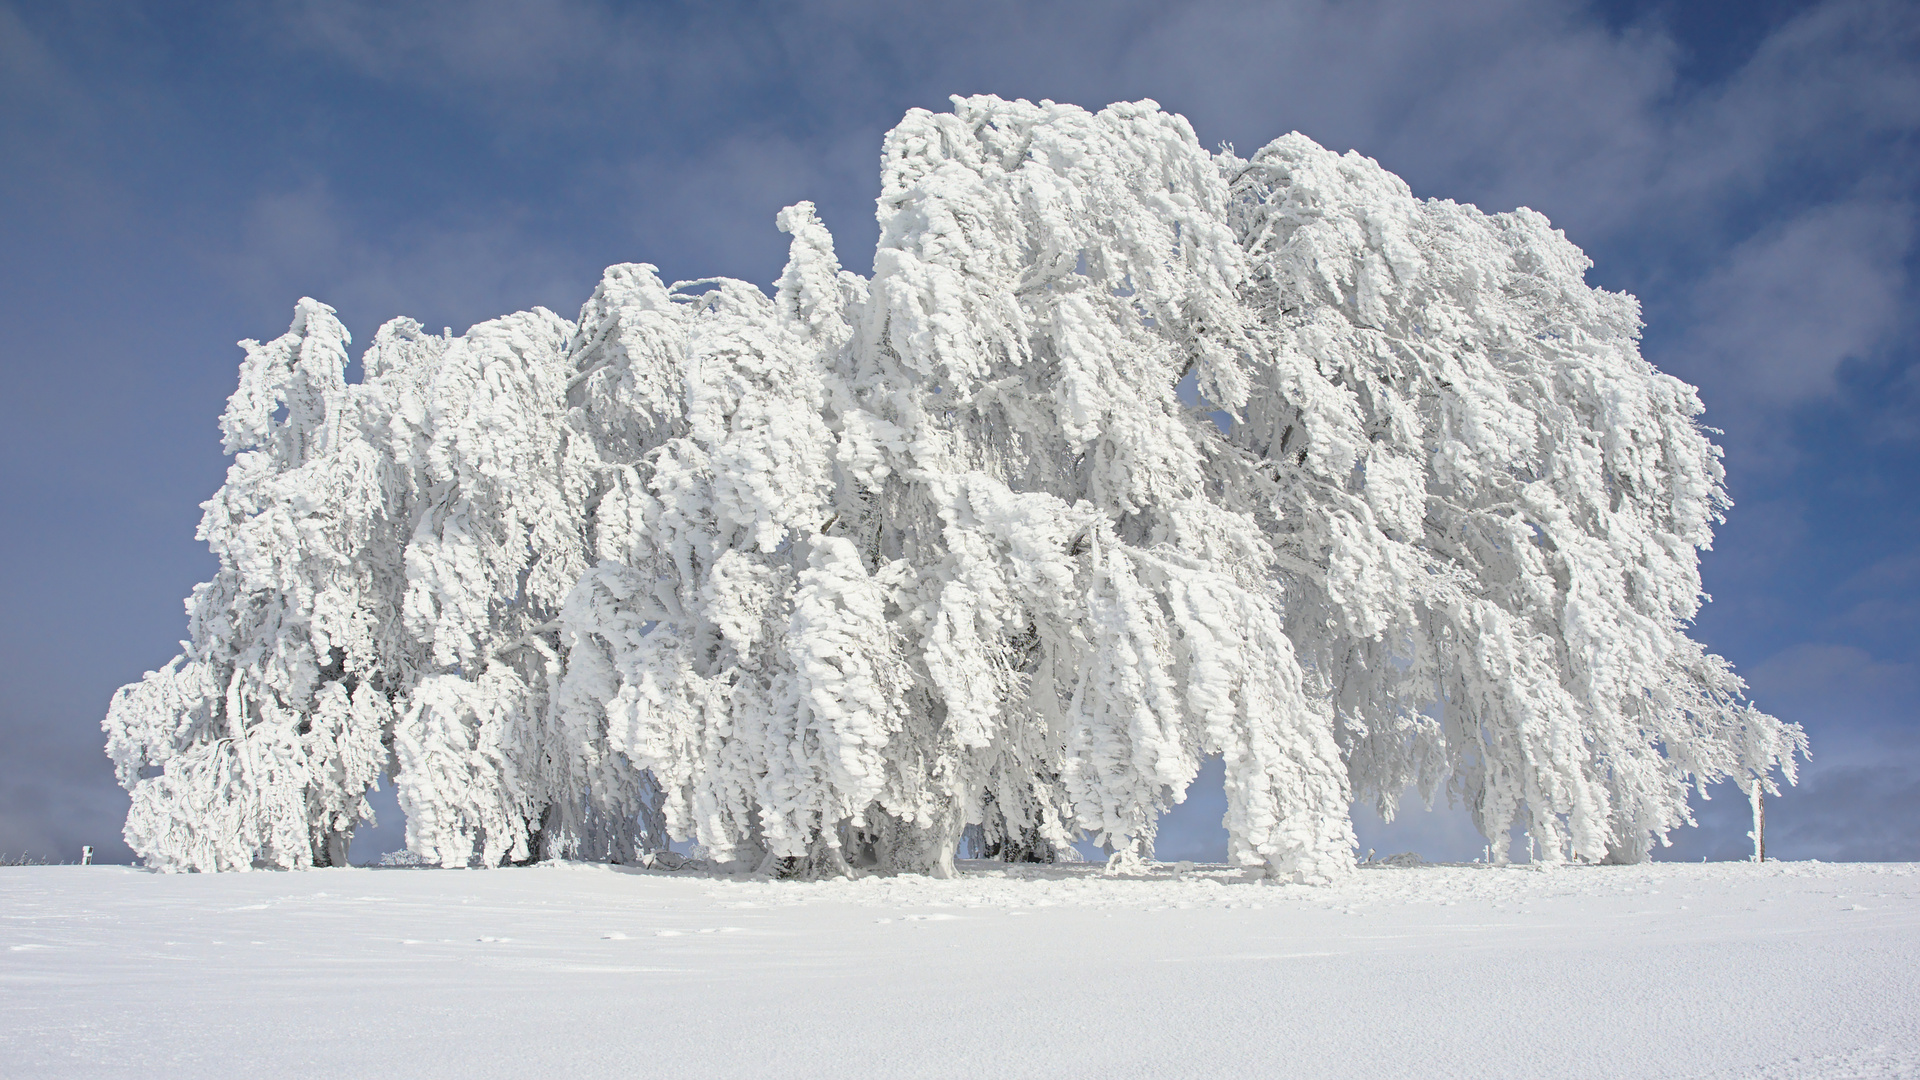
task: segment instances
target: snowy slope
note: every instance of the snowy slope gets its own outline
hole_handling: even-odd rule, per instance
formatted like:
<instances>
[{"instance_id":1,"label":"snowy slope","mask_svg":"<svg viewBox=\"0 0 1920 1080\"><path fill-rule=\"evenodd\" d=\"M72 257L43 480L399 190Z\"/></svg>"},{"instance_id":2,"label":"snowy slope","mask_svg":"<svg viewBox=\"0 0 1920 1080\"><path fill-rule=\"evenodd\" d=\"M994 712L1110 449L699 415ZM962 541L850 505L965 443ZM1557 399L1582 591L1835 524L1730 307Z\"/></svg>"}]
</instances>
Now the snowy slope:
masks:
<instances>
[{"instance_id":1,"label":"snowy slope","mask_svg":"<svg viewBox=\"0 0 1920 1080\"><path fill-rule=\"evenodd\" d=\"M1549 872L1464 866L1365 869L1332 888L1246 884L1225 867L1116 879L1084 867L1015 873L973 862L958 881L909 877L804 883L730 880L569 864L487 871L371 870L164 876L112 866L0 869L0 1074L9 1077L1216 1077L1909 1077L1920 1073L1920 865L1735 864L1565 868Z\"/></svg>"}]
</instances>

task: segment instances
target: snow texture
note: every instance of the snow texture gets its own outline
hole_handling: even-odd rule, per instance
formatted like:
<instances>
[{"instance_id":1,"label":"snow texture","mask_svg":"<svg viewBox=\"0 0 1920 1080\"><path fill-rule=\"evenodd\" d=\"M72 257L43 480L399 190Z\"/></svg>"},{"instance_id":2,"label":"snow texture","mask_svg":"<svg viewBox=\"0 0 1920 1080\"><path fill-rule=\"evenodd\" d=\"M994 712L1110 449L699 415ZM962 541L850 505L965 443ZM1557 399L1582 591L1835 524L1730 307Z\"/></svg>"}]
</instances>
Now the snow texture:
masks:
<instances>
[{"instance_id":1,"label":"snow texture","mask_svg":"<svg viewBox=\"0 0 1920 1080\"><path fill-rule=\"evenodd\" d=\"M1479 866L1364 867L1326 888L1258 884L1238 867L1153 865L1134 873L965 862L951 881L917 876L774 882L568 863L467 872L337 869L298 875L158 875L117 867L0 868L0 1060L8 1077L684 1077L1524 1077L1701 1080L1860 1080L1920 1076L1920 868L1913 865L1653 864L1532 869Z\"/></svg>"},{"instance_id":2,"label":"snow texture","mask_svg":"<svg viewBox=\"0 0 1920 1080\"><path fill-rule=\"evenodd\" d=\"M1067 860L1082 838L1106 847L1116 872L1140 865L1207 755L1224 758L1230 858L1282 882L1329 883L1353 871L1351 804L1363 797L1390 818L1404 789L1466 806L1489 838L1523 827L1538 862L1638 863L1688 819L1688 790L1721 780L1791 782L1805 735L1748 705L1738 676L1685 634L1703 599L1697 562L1728 499L1695 391L1640 358L1636 301L1585 285L1586 257L1542 217L1419 199L1374 161L1287 135L1246 159L1202 149L1186 121L1147 100L1100 110L978 96L907 116L885 139L872 278L846 273L811 203L780 212L791 256L772 294L738 280L664 283L646 263L612 266L573 322L540 308L435 337L405 318L383 326L349 385L347 334L329 307L305 298L282 338L250 342L222 428L234 463L200 527L221 569L188 600L191 638L175 661L116 695L105 722L109 752L132 799L126 837L149 867L173 871L340 866L370 784L392 777L414 857L449 868L565 858L642 864L679 840L716 863L786 877L907 871L951 877L959 845L1011 861Z\"/></svg>"}]
</instances>

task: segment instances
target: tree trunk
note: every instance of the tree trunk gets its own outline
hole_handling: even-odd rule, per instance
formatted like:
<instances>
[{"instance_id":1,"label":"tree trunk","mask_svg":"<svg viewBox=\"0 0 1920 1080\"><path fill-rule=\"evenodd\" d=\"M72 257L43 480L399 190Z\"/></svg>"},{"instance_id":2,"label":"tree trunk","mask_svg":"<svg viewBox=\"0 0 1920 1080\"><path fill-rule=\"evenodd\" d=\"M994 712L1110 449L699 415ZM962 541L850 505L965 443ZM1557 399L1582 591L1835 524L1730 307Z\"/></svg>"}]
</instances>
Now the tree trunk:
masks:
<instances>
[{"instance_id":1,"label":"tree trunk","mask_svg":"<svg viewBox=\"0 0 1920 1080\"><path fill-rule=\"evenodd\" d=\"M316 867L345 867L349 865L348 852L353 832L351 828L340 830L323 823L315 826L311 833L312 865Z\"/></svg>"}]
</instances>

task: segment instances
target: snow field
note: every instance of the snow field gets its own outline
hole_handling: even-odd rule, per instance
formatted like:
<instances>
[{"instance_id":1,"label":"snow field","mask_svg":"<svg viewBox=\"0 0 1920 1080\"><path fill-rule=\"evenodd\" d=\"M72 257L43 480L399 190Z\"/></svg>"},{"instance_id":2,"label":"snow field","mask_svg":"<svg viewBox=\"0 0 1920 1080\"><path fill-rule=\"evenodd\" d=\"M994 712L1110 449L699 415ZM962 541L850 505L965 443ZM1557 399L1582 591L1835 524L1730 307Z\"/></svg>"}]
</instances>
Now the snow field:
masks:
<instances>
[{"instance_id":1,"label":"snow field","mask_svg":"<svg viewBox=\"0 0 1920 1080\"><path fill-rule=\"evenodd\" d=\"M1770 863L1530 869L1463 866L1365 869L1328 888L1252 884L1225 866L1109 878L1093 867L1019 868L965 862L956 881L909 876L800 883L642 872L579 863L473 871L341 869L292 874L157 875L113 866L0 869L0 1074L9 1077L1441 1077L1920 1077L1920 866Z\"/></svg>"}]
</instances>

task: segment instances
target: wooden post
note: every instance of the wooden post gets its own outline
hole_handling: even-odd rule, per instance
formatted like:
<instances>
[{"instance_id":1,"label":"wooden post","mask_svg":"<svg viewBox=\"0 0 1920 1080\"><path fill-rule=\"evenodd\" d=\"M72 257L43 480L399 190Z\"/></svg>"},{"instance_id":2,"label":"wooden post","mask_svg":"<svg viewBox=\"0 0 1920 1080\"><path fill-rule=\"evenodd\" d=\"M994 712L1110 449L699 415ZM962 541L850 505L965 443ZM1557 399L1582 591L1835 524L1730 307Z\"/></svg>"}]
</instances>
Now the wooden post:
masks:
<instances>
[{"instance_id":1,"label":"wooden post","mask_svg":"<svg viewBox=\"0 0 1920 1080\"><path fill-rule=\"evenodd\" d=\"M1761 778L1755 777L1751 782L1751 799L1753 822L1754 862L1764 864L1765 858L1764 826L1765 822L1764 798Z\"/></svg>"}]
</instances>

